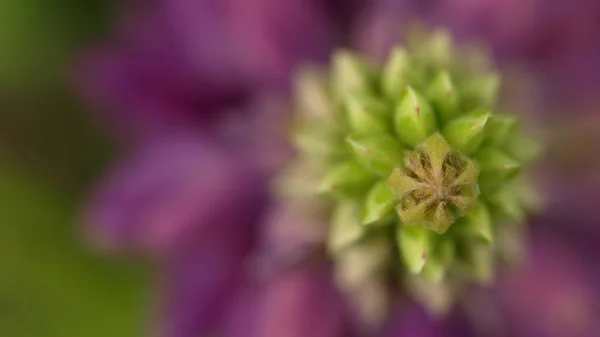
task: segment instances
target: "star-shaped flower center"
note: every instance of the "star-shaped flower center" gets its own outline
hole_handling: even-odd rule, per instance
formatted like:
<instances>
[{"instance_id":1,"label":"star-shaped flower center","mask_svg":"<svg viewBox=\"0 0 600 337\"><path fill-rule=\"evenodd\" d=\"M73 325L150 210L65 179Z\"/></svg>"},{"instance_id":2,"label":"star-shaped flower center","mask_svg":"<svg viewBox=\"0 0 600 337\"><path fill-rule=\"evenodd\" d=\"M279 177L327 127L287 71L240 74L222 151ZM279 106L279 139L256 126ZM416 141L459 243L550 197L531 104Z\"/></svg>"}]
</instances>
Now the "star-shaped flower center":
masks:
<instances>
[{"instance_id":1,"label":"star-shaped flower center","mask_svg":"<svg viewBox=\"0 0 600 337\"><path fill-rule=\"evenodd\" d=\"M478 194L477 180L478 176L478 171L473 162L467 157L453 150L440 134L434 134L417 147L415 151L406 151L404 158L404 167L395 169L388 180L388 184L398 199L396 210L402 222L407 225L420 225L440 233L444 233L454 221L456 215L463 215L474 207Z\"/></svg>"}]
</instances>

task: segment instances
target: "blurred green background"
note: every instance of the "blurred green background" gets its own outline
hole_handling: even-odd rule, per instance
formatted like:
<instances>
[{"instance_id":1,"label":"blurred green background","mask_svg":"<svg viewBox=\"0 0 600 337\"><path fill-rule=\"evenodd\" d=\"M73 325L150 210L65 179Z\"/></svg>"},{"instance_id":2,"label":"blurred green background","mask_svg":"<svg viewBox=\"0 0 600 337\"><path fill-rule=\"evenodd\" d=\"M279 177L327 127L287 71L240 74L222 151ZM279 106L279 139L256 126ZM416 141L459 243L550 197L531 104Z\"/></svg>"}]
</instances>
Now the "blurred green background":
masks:
<instances>
[{"instance_id":1,"label":"blurred green background","mask_svg":"<svg viewBox=\"0 0 600 337\"><path fill-rule=\"evenodd\" d=\"M140 263L107 258L85 246L77 220L81 201L90 185L110 160L114 148L104 137L82 105L68 89L69 62L78 49L105 34L113 20L112 11L114 4L105 0L0 0L0 337L42 336L47 337L104 337L141 336L144 331L143 319L147 314L149 286L145 276L146 270Z\"/></svg>"}]
</instances>

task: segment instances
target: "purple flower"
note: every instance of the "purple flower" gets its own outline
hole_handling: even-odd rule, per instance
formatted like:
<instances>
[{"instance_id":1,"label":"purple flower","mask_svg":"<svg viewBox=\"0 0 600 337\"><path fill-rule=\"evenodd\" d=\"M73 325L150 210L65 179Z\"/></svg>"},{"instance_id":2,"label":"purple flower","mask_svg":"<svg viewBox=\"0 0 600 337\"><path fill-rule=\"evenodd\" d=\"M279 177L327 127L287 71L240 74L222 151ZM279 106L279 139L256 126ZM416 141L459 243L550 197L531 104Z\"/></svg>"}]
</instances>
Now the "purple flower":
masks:
<instances>
[{"instance_id":1,"label":"purple flower","mask_svg":"<svg viewBox=\"0 0 600 337\"><path fill-rule=\"evenodd\" d=\"M161 278L159 336L189 337L212 333L225 336L285 337L358 336L367 330L357 322L348 302L352 301L337 290L330 266L321 250L319 228L309 232L296 229L304 217L273 206L269 201L267 183L288 153L284 138L279 134L286 108L276 96L286 92L295 66L304 61L324 61L335 44L348 44L380 57L399 36L401 19L409 17L393 10L398 5L392 1L373 1L368 8L361 1L257 0L166 0L145 4L129 2L112 39L83 52L76 70L82 93L103 123L123 141L123 156L94 189L85 216L90 240L104 249L149 254L157 263ZM382 336L526 336L581 336L596 327L597 292L595 288L600 270L575 263L578 258L597 257L593 245L580 247L581 237L562 235L569 222L588 223L591 207L574 214L570 207L581 206L581 195L559 194L554 203L572 206L552 209L533 228L536 236L530 268L502 278L492 292L477 292L445 320L437 321L403 298L391 298L394 309L382 325L367 331ZM432 1L422 2L421 17L454 26L458 32L471 37L476 30L494 46L500 59L538 64L553 84L566 77L576 88L589 83L582 79L599 49L584 28L595 25L592 5L579 13L591 19L574 22L565 12L546 9L545 2L532 0L513 8L499 1L461 2L451 6Z\"/></svg>"},{"instance_id":2,"label":"purple flower","mask_svg":"<svg viewBox=\"0 0 600 337\"><path fill-rule=\"evenodd\" d=\"M598 80L600 69L597 62L600 57L600 43L594 33L600 29L600 22L596 19L600 13L600 3L593 0L527 0L523 1L511 0L450 0L403 1L393 0L380 0L381 5L376 15L380 17L379 21L394 20L394 16L401 15L408 20L415 19L424 20L430 24L448 26L458 36L481 41L492 47L495 56L507 65L517 66L539 77L547 95L545 98L559 102L580 100L594 96L600 83ZM385 27L380 21L377 25Z\"/></svg>"}]
</instances>

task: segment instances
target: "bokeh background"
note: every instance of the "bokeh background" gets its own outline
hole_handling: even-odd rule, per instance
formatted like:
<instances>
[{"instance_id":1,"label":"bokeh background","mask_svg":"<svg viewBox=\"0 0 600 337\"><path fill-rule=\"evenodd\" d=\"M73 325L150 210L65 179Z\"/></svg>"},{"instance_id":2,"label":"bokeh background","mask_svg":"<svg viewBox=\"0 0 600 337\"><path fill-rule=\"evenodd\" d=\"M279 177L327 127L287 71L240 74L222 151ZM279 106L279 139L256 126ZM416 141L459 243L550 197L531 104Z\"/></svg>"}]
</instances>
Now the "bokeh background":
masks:
<instances>
[{"instance_id":1,"label":"bokeh background","mask_svg":"<svg viewBox=\"0 0 600 337\"><path fill-rule=\"evenodd\" d=\"M156 312L156 270L143 258L100 254L83 233L81 213L91 188L119 154L120 144L111 138L82 101L75 74L81 51L113 34L121 3L104 0L0 0L0 336L13 337L126 337L147 335L150 319ZM333 35L351 32L359 42L366 45L384 43L377 38L403 17L401 8L409 8L411 12L431 23L448 24L462 37L482 34L495 49L497 58L513 69L526 69L527 77L542 83L543 93L531 91L532 98L549 97L541 113L532 116L548 128L552 157L546 163L554 168L550 178L559 183L545 192L560 224L544 218L541 229L559 237L564 232L572 236L593 264L599 256L596 243L599 239L597 208L600 181L598 177L600 142L597 134L599 101L600 48L596 0L552 1L477 0L445 1L404 1L378 1L391 7L373 16L372 31L350 26L350 8L360 1L332 1L327 12L345 32L336 31ZM258 29L238 38L256 38L257 49L249 48L248 62L254 71L263 69L262 55L272 56ZM294 55L286 55L273 76L278 77L295 59ZM593 266L590 280L600 287L599 268ZM236 28L262 24L259 14ZM300 45L288 46L291 52L303 52ZM212 33L203 30L198 36L208 39ZM219 40L206 42L218 48ZM245 1L248 9L254 8L251 1ZM218 52L208 55L218 60ZM570 231L567 226L573 226L578 232ZM282 11L291 17L296 13ZM231 24L217 22L216 26Z\"/></svg>"},{"instance_id":2,"label":"bokeh background","mask_svg":"<svg viewBox=\"0 0 600 337\"><path fill-rule=\"evenodd\" d=\"M145 304L149 287L143 263L106 258L92 252L86 245L77 226L82 196L113 153L114 147L93 123L84 106L74 97L70 82L70 63L76 50L107 31L113 16L114 3L104 0L1 0L0 5L0 206L0 331L0 335L8 337L51 336L56 337L79 336L100 337L137 336L142 334Z\"/></svg>"}]
</instances>

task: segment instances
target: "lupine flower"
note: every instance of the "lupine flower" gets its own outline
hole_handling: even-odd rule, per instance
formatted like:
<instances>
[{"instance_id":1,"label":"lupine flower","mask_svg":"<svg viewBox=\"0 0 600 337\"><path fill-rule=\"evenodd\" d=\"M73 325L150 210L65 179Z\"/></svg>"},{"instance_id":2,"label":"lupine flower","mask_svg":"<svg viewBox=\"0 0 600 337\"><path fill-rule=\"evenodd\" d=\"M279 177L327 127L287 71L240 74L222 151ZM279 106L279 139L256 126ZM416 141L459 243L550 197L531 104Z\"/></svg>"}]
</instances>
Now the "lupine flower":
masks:
<instances>
[{"instance_id":1,"label":"lupine flower","mask_svg":"<svg viewBox=\"0 0 600 337\"><path fill-rule=\"evenodd\" d=\"M324 227L328 255L332 259L339 288L348 294L361 297L356 306L371 320L382 321L388 304L385 299L393 296L389 290L398 287L419 300L434 313L442 313L448 310L454 296L463 290L465 282L493 283L496 261L511 259L504 241L522 242L520 224L530 206L526 182L516 178L522 168L537 152L535 145L520 134L516 117L494 113L499 85L498 75L488 68L475 62L479 54L462 50L452 42L448 32L440 30L432 34L414 34L407 48L396 46L382 67L370 63L363 56L340 50L333 58L332 70L328 73L306 73L299 83L296 128L293 137L299 156L281 180L280 193L296 205L308 204L302 212L313 214L314 221ZM377 298L381 303L370 304Z\"/></svg>"},{"instance_id":2,"label":"lupine flower","mask_svg":"<svg viewBox=\"0 0 600 337\"><path fill-rule=\"evenodd\" d=\"M375 31L369 34L388 36L391 34L379 30L397 24L395 17L399 15L406 19L419 19L434 25L442 25L451 29L457 37L482 41L492 48L495 57L509 66L515 66L538 77L538 90L544 92L548 107L561 103L593 97L600 83L597 79L600 69L596 66L600 53L600 45L594 33L600 28L597 18L600 12L600 3L593 0L529 0L521 1L487 0L483 1L471 0L429 0L425 1L413 0L406 1L390 0L382 0L375 10L378 24L374 25ZM567 87L558 84L569 83Z\"/></svg>"},{"instance_id":3,"label":"lupine flower","mask_svg":"<svg viewBox=\"0 0 600 337\"><path fill-rule=\"evenodd\" d=\"M355 336L366 332L386 336L411 335L425 336L514 335L536 334L554 336L569 332L573 336L582 336L594 327L595 317L584 315L596 309L597 293L591 286L596 271L574 265L572 259L544 258L571 252L576 257L591 256L571 249L576 239L557 230L541 235L535 231L547 224L566 223L586 217L582 214L553 217L551 212L534 223L532 269L518 269L512 274L499 273L497 286L479 293L437 291L425 299L385 278L376 262L382 260L379 246L372 250L366 264L377 268L348 269L340 278L339 265L364 265L352 259L364 257L364 252L336 260L325 248L331 201L319 202L305 194L314 192L304 180L295 181L293 199L278 199L267 220L264 216L268 176L272 175L274 165L267 165L285 139L271 137L269 125L278 128L277 117L287 109L270 100L272 88L287 88L292 68L305 59L321 60L332 51L332 42L343 41L383 60L391 51L377 42L399 42L401 16L373 1L369 17L360 16L352 9L358 2L258 1L204 1L164 0L143 8L145 15L126 19L116 41L90 51L83 67L86 80L86 97L98 110L111 112L103 119L130 142L130 152L99 186L87 214L93 239L110 248L128 249L157 256L164 285L159 335L178 337L195 336L211 333L227 336ZM427 218L429 226L442 231L453 220L445 234L451 234L472 211L469 202L439 218L417 213L417 218ZM401 294L411 294L431 308L449 306L449 295L457 295L457 309L438 321ZM496 235L493 243L509 243L500 250L507 258L527 256L518 241L524 234ZM459 169L480 165L468 148L447 159ZM419 159L429 151L416 134L403 146ZM343 66L342 75L350 77L334 90L339 100L344 86L356 84L357 74ZM323 91L308 90L309 98L298 101L319 106ZM414 257L395 254L383 266L398 266ZM291 165L307 177L320 171L309 165ZM466 232L484 242L489 233L477 228ZM544 289L531 286L546 281L539 276L556 280ZM464 268L464 275L477 279L476 268ZM421 272L438 279L441 269L425 272L426 262ZM439 108L424 89L426 100L436 112ZM391 75L388 86L395 91L399 86ZM354 291L347 291L360 280L368 280ZM459 190L450 191L449 196L464 197ZM447 85L443 74L436 88ZM516 202L514 192L502 198ZM497 177L490 180L495 185L507 177ZM378 123L357 123L368 128ZM439 137L432 139L432 144L442 144ZM487 136L481 142L496 143ZM133 7L132 13L139 14L140 7ZM416 91L426 86L414 84ZM473 186L472 173L467 185ZM451 145L441 129L442 138Z\"/></svg>"}]
</instances>

